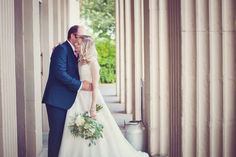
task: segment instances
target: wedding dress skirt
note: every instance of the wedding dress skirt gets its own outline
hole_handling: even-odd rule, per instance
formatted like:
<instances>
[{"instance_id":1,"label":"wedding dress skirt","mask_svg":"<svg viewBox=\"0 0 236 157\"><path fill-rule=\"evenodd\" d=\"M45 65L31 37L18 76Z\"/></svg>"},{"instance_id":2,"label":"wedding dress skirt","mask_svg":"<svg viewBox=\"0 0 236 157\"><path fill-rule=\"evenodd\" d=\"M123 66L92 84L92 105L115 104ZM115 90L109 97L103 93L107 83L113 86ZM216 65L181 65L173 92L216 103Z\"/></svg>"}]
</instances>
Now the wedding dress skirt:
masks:
<instances>
[{"instance_id":1,"label":"wedding dress skirt","mask_svg":"<svg viewBox=\"0 0 236 157\"><path fill-rule=\"evenodd\" d=\"M97 113L96 120L104 126L103 131L103 138L101 138L96 141L96 145L91 145L89 148L89 140L86 140L80 137L74 137L70 132L68 127L70 120L71 122L71 117L75 115L75 113L83 113L90 110L90 106L92 98L92 93L90 92L80 90L77 94L76 100L70 109L68 110L64 128L63 138L62 139L59 157L150 157L147 153L136 151L131 144L127 141L123 135L105 103L100 91L98 91L97 96L97 104L103 105L103 108ZM81 80L86 80L91 81L91 72L89 64L87 64L80 67L80 74Z\"/></svg>"}]
</instances>

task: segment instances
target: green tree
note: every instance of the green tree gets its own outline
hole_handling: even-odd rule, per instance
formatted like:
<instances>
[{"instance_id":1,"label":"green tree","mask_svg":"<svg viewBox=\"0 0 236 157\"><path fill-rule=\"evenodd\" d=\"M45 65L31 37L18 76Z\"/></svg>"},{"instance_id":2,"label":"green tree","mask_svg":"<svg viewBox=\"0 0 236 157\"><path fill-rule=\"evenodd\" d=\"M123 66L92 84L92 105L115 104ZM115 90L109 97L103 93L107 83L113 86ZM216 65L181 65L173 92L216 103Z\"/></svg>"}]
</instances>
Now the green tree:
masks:
<instances>
[{"instance_id":1,"label":"green tree","mask_svg":"<svg viewBox=\"0 0 236 157\"><path fill-rule=\"evenodd\" d=\"M101 68L100 71L100 81L103 83L115 83L116 79L115 74L116 74L115 55L115 42L112 40L105 38L99 38L101 39L97 39L96 43L96 47L98 52L98 60Z\"/></svg>"},{"instance_id":2,"label":"green tree","mask_svg":"<svg viewBox=\"0 0 236 157\"><path fill-rule=\"evenodd\" d=\"M114 83L116 80L116 72L115 59L116 56L115 47L115 0L80 0L81 7L80 9L81 19L82 23L86 25L90 28L91 28L92 33L96 40L96 46L98 53L98 60L101 67L100 72L100 79L101 83Z\"/></svg>"},{"instance_id":3,"label":"green tree","mask_svg":"<svg viewBox=\"0 0 236 157\"><path fill-rule=\"evenodd\" d=\"M80 7L81 20L84 24L89 26L92 30L96 38L101 38L101 37L105 38L114 39L115 31L115 0L81 0L81 9Z\"/></svg>"}]
</instances>

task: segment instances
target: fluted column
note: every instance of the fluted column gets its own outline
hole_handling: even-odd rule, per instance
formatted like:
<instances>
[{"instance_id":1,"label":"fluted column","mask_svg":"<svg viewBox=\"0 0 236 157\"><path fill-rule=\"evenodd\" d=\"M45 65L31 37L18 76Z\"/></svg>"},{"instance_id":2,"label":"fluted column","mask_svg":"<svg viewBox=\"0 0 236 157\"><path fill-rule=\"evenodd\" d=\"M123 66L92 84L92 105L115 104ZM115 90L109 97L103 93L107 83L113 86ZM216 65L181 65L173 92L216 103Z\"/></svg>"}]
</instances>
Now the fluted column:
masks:
<instances>
[{"instance_id":1,"label":"fluted column","mask_svg":"<svg viewBox=\"0 0 236 157\"><path fill-rule=\"evenodd\" d=\"M23 42L24 44L23 35L23 18L22 11L23 9L22 4L22 0L15 0L15 6L19 6L15 8L15 18L16 16L15 20L15 48L17 51L15 59L16 77L16 93L17 113L17 125L18 145L18 156L26 156L26 135L27 137L25 130L26 121L25 116L25 99L24 84L25 86L24 77L24 57Z\"/></svg>"},{"instance_id":2,"label":"fluted column","mask_svg":"<svg viewBox=\"0 0 236 157\"><path fill-rule=\"evenodd\" d=\"M24 79L25 84L24 88L25 94L25 109L26 129L25 131L27 136L26 139L26 157L37 156L41 152L42 148L42 118L41 89L41 72L40 43L39 45L40 39L40 24L39 20L40 15L39 8L39 2L34 0L24 0L23 3L23 9L24 7L23 14L24 18L23 19L23 30L24 44L23 42L24 48L24 75L25 81Z\"/></svg>"},{"instance_id":3,"label":"fluted column","mask_svg":"<svg viewBox=\"0 0 236 157\"><path fill-rule=\"evenodd\" d=\"M119 0L116 0L115 4L116 6L116 10L115 8L116 12L116 38L115 37L116 43L116 94L119 98L120 94L120 78L121 80L120 75L120 65L121 67L120 62L120 7Z\"/></svg>"},{"instance_id":4,"label":"fluted column","mask_svg":"<svg viewBox=\"0 0 236 157\"><path fill-rule=\"evenodd\" d=\"M144 55L144 66L145 64L144 70L145 74L144 77L145 99L145 103L147 111L146 113L148 125L147 130L148 128L148 133L149 137L148 140L149 151L151 155L155 155L159 154L160 150L160 129L159 108L160 110L159 101L159 72L158 43L158 35L159 37L158 30L159 26L158 25L158 2L155 0L151 0L149 1L144 1L144 22L146 26L144 28Z\"/></svg>"},{"instance_id":5,"label":"fluted column","mask_svg":"<svg viewBox=\"0 0 236 157\"><path fill-rule=\"evenodd\" d=\"M134 72L134 89L133 87L134 93L134 116L135 120L141 120L141 99L142 95L141 94L141 90L142 66L142 25L142 10L141 5L142 1L134 1L134 41L133 39L134 45L134 52L133 56L134 64L136 66L133 66Z\"/></svg>"},{"instance_id":6,"label":"fluted column","mask_svg":"<svg viewBox=\"0 0 236 157\"><path fill-rule=\"evenodd\" d=\"M151 102L150 99L150 85L151 87L150 80L150 41L150 37L149 39L150 31L150 22L149 5L149 1L143 1L143 25L142 23L143 29L143 68L143 97L143 101L145 108L144 113L143 111L144 116L143 116L145 124L149 125L148 126L147 130L148 129L150 128L150 117L149 115L150 111L150 107L149 103ZM148 137L148 141L150 144L150 136ZM148 149L150 150L150 148L148 145ZM149 129L148 131L150 131ZM150 135L150 133L148 134Z\"/></svg>"},{"instance_id":7,"label":"fluted column","mask_svg":"<svg viewBox=\"0 0 236 157\"><path fill-rule=\"evenodd\" d=\"M41 7L41 31L41 64L42 84L41 93L43 93L45 88L46 84L48 78L50 57L52 52L52 50L55 45L53 45L53 9L54 9L52 0L48 0L50 1L43 1ZM43 110L43 133L47 133L49 129L48 124L47 114L45 105L42 106ZM66 29L63 31L66 32Z\"/></svg>"},{"instance_id":8,"label":"fluted column","mask_svg":"<svg viewBox=\"0 0 236 157\"><path fill-rule=\"evenodd\" d=\"M68 4L67 12L68 14L68 26L71 27L72 25L79 24L80 20L80 0L66 0Z\"/></svg>"},{"instance_id":9,"label":"fluted column","mask_svg":"<svg viewBox=\"0 0 236 157\"><path fill-rule=\"evenodd\" d=\"M123 105L125 102L125 95L126 91L125 86L125 35L125 23L124 14L125 16L124 0L119 0L119 32L119 41L120 45L119 50L119 56L120 72L119 70L120 76L120 100Z\"/></svg>"},{"instance_id":10,"label":"fluted column","mask_svg":"<svg viewBox=\"0 0 236 157\"><path fill-rule=\"evenodd\" d=\"M63 0L65 1L64 5L65 3L65 16L64 14L65 21L65 25L67 29L68 30L71 25L70 24L70 20L71 16L70 18L69 4L70 6L69 0ZM79 11L79 15L78 19L80 19L80 8ZM79 1L79 5L80 7L80 3ZM77 15L77 12L76 13Z\"/></svg>"},{"instance_id":11,"label":"fluted column","mask_svg":"<svg viewBox=\"0 0 236 157\"><path fill-rule=\"evenodd\" d=\"M133 89L133 70L132 72L133 64L132 56L133 54L133 45L132 41L133 37L133 26L132 28L133 22L133 15L132 13L133 11L131 3L131 0L125 0L125 40L125 80L125 107L126 113L132 113L133 111Z\"/></svg>"},{"instance_id":12,"label":"fluted column","mask_svg":"<svg viewBox=\"0 0 236 157\"><path fill-rule=\"evenodd\" d=\"M222 157L223 155L223 132L222 128L223 116L223 82L222 75L223 77L222 60L223 55L222 52L222 29L221 25L222 21L221 15L222 13L221 9L222 3L221 5L221 0L209 0L209 22L210 52L210 107L210 157Z\"/></svg>"},{"instance_id":13,"label":"fluted column","mask_svg":"<svg viewBox=\"0 0 236 157\"><path fill-rule=\"evenodd\" d=\"M54 28L54 45L55 45L62 41L61 32L62 34L61 29L61 0L53 0L54 7L53 8L53 18L54 16L53 20L54 26L53 24Z\"/></svg>"},{"instance_id":14,"label":"fluted column","mask_svg":"<svg viewBox=\"0 0 236 157\"><path fill-rule=\"evenodd\" d=\"M196 103L197 109L197 130L196 128L197 135L196 139L197 141L196 156L199 157L209 157L209 123L209 71L210 73L209 64L209 32L208 34L209 28L209 22L208 5L208 1L204 0L197 0L196 3L196 18L197 24L196 22L197 29L196 27L197 33L196 49L197 54L196 58L197 72L197 83L196 81L197 87L196 86L197 93L196 97L197 99Z\"/></svg>"},{"instance_id":15,"label":"fluted column","mask_svg":"<svg viewBox=\"0 0 236 157\"><path fill-rule=\"evenodd\" d=\"M182 138L181 119L182 115L181 110L182 105L181 98L182 94L181 93L181 58L182 60L181 53L181 34L180 30L181 26L181 15L180 4L181 0L169 0L168 6L169 34L169 59L170 65L169 63L170 69L170 92L170 112L170 150L169 157L181 157L182 155L182 145L181 136Z\"/></svg>"},{"instance_id":16,"label":"fluted column","mask_svg":"<svg viewBox=\"0 0 236 157\"><path fill-rule=\"evenodd\" d=\"M66 17L67 19L66 15L68 10L67 9L67 0L61 0L61 33L62 41L66 39L67 39L67 35L68 25L67 21Z\"/></svg>"},{"instance_id":17,"label":"fluted column","mask_svg":"<svg viewBox=\"0 0 236 157\"><path fill-rule=\"evenodd\" d=\"M236 69L235 71L236 65L236 29L235 23L236 19L236 4L235 0L223 0L222 3L222 25L223 43L222 47L223 53L223 105L224 103L223 110L223 156L226 157L231 157L235 156L236 152L235 146L236 144L236 88Z\"/></svg>"},{"instance_id":18,"label":"fluted column","mask_svg":"<svg viewBox=\"0 0 236 157\"><path fill-rule=\"evenodd\" d=\"M182 0L181 3L182 13L181 17L182 17L182 70L182 157L196 157L196 100L196 71L197 73L196 60L197 55L196 52L196 27L195 0Z\"/></svg>"},{"instance_id":19,"label":"fluted column","mask_svg":"<svg viewBox=\"0 0 236 157\"><path fill-rule=\"evenodd\" d=\"M15 47L14 43L15 39L14 16L14 0L2 0L0 3L0 33L1 38L0 43L0 129L0 157L14 157L18 156L17 151L17 128L16 107L16 81L15 76L16 78L15 71Z\"/></svg>"},{"instance_id":20,"label":"fluted column","mask_svg":"<svg viewBox=\"0 0 236 157\"><path fill-rule=\"evenodd\" d=\"M168 36L169 32L168 23L168 1L164 0L160 0L159 3L159 50L159 54L160 60L159 58L160 80L160 112L159 110L160 118L160 154L163 155L168 155L169 153L169 108L169 99L170 101L169 92L169 40Z\"/></svg>"}]
</instances>

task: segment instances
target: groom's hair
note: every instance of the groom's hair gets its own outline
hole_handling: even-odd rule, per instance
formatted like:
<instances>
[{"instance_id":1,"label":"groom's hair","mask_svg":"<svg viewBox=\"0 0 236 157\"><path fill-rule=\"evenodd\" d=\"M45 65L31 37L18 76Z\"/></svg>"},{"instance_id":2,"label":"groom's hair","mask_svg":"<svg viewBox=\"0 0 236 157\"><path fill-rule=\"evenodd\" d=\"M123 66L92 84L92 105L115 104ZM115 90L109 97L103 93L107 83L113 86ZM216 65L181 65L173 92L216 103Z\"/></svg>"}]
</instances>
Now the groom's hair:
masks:
<instances>
[{"instance_id":1,"label":"groom's hair","mask_svg":"<svg viewBox=\"0 0 236 157\"><path fill-rule=\"evenodd\" d=\"M79 28L79 26L77 25L75 25L71 27L68 32L67 39L70 39L71 35L72 34L76 34Z\"/></svg>"}]
</instances>

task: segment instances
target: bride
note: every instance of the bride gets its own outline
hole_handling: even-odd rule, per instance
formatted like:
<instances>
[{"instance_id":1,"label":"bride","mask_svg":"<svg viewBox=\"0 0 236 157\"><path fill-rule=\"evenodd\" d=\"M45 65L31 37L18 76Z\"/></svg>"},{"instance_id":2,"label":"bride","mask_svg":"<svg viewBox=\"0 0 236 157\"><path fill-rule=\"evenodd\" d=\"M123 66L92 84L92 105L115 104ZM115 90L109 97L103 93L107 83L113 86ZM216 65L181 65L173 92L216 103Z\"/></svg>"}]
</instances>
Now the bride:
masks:
<instances>
[{"instance_id":1,"label":"bride","mask_svg":"<svg viewBox=\"0 0 236 157\"><path fill-rule=\"evenodd\" d=\"M137 151L133 148L125 138L116 123L114 119L106 105L102 96L98 88L99 80L99 65L97 59L97 53L96 49L95 44L91 37L84 37L79 39L79 43L77 49L79 52L80 60L79 65L79 72L81 81L86 80L91 81L93 85L93 92L82 91L82 90L77 93L76 99L74 103L67 113L61 145L60 150L59 157L148 157L148 154L143 152ZM96 141L96 145L88 146L89 140L79 137L74 137L71 133L68 127L72 117L77 113L83 113L85 112L88 111L91 117L97 120L97 122L103 125L103 138L101 138ZM96 110L96 104L100 104L104 107L98 112Z\"/></svg>"}]
</instances>

